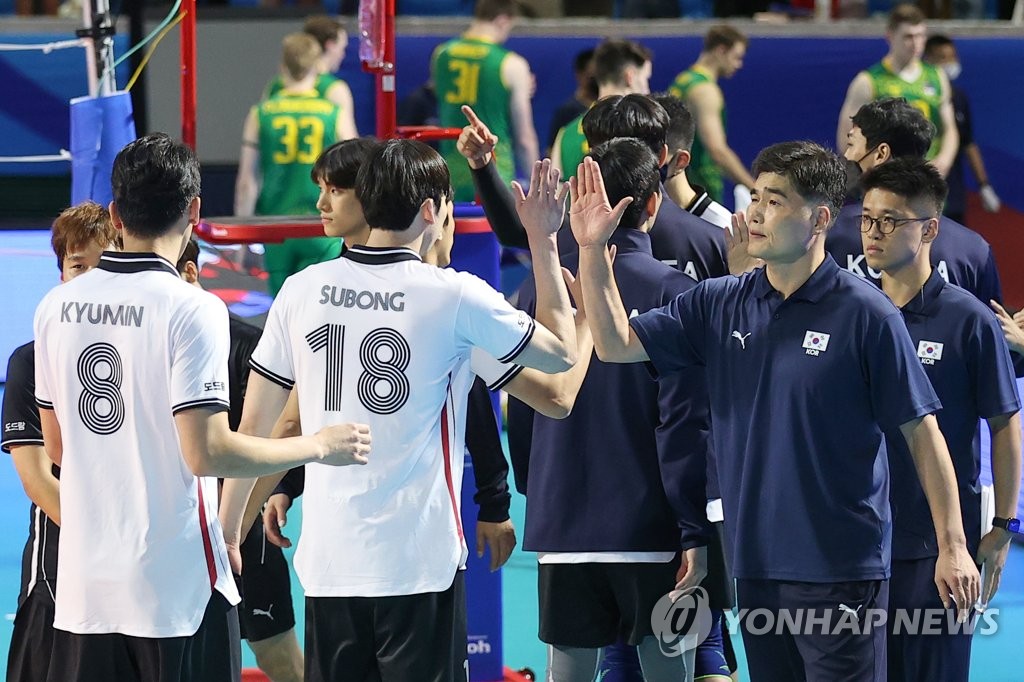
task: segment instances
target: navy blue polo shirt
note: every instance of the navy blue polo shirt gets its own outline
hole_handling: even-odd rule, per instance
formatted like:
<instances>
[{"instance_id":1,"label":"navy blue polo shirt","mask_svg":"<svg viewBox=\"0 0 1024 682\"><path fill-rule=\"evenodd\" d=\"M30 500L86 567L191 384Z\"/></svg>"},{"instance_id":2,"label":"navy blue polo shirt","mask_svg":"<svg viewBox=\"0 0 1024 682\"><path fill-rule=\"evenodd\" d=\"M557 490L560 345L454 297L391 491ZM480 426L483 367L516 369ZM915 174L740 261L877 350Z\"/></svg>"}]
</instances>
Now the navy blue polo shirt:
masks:
<instances>
[{"instance_id":1,"label":"navy blue polo shirt","mask_svg":"<svg viewBox=\"0 0 1024 682\"><path fill-rule=\"evenodd\" d=\"M649 234L654 258L686 274L696 281L729 275L724 230L690 213L673 202L662 187L662 202ZM578 247L567 221L558 234L558 248L561 255L569 255L578 253Z\"/></svg>"},{"instance_id":2,"label":"navy blue polo shirt","mask_svg":"<svg viewBox=\"0 0 1024 682\"><path fill-rule=\"evenodd\" d=\"M931 263L944 280L967 290L986 305L991 300L1002 302L1001 282L990 244L977 233L949 218L941 216L938 236L932 244L931 253ZM861 202L854 202L843 207L836 222L829 231L826 240L826 249L841 267L880 286L880 273L869 268L864 255L859 218L863 211Z\"/></svg>"},{"instance_id":3,"label":"navy blue polo shirt","mask_svg":"<svg viewBox=\"0 0 1024 682\"><path fill-rule=\"evenodd\" d=\"M890 574L891 525L888 496L888 469L883 431L939 410L940 404L920 364L899 312L882 292L825 258L805 284L785 300L771 285L763 268L738 277L708 280L662 307L630 320L659 377L692 365L705 366L710 392L714 447L724 508L726 543L736 578L826 582L883 579Z\"/></svg>"},{"instance_id":4,"label":"navy blue polo shirt","mask_svg":"<svg viewBox=\"0 0 1024 682\"><path fill-rule=\"evenodd\" d=\"M569 417L557 421L536 413L532 419L524 550L546 552L627 552L674 551L707 544L709 532L706 518L705 469L710 440L708 395L703 369L694 367L657 382L642 365L605 364L594 356ZM619 250L613 268L627 309L635 315L663 305L696 285L692 279L652 258L649 236L638 230L619 228L609 241ZM535 297L532 287L522 293L521 305L531 306ZM562 264L575 272L577 258L565 257Z\"/></svg>"},{"instance_id":5,"label":"navy blue polo shirt","mask_svg":"<svg viewBox=\"0 0 1024 682\"><path fill-rule=\"evenodd\" d=\"M1001 329L993 313L965 290L946 283L934 269L920 293L901 309L918 357L944 407L936 415L954 464L968 551L975 556L980 538L980 420L1018 412L1020 405L1010 355ZM905 441L899 433L892 433L888 439L890 456L891 498L893 517L893 558L898 559L918 559L938 555L935 531L926 498Z\"/></svg>"}]
</instances>

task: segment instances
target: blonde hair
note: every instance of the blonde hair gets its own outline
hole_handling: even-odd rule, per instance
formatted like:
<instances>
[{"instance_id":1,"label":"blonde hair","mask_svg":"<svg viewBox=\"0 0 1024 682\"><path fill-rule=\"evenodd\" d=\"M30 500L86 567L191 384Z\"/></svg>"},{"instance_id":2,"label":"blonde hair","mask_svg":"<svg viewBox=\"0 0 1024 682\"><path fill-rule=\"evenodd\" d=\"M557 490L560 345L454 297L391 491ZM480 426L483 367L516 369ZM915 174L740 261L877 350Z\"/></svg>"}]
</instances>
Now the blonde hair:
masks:
<instances>
[{"instance_id":1,"label":"blonde hair","mask_svg":"<svg viewBox=\"0 0 1024 682\"><path fill-rule=\"evenodd\" d=\"M112 245L119 245L120 235L113 225L109 213L106 208L92 201L85 201L61 212L52 225L51 245L57 259L59 269L63 269L63 263L65 256L94 243L106 249Z\"/></svg>"},{"instance_id":2,"label":"blonde hair","mask_svg":"<svg viewBox=\"0 0 1024 682\"><path fill-rule=\"evenodd\" d=\"M282 45L282 65L291 79L297 81L306 77L317 67L319 59L323 51L315 38L306 33L299 32L290 34L284 38Z\"/></svg>"}]
</instances>

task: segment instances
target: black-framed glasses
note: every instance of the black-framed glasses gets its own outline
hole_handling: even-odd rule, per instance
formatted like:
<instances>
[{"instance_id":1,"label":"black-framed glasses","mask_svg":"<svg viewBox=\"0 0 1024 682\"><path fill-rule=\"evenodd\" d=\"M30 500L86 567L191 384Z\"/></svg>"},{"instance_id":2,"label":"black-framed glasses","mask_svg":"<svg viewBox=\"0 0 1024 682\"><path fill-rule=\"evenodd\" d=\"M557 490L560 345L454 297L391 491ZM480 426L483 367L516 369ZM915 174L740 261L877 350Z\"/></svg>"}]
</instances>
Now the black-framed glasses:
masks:
<instances>
[{"instance_id":1,"label":"black-framed glasses","mask_svg":"<svg viewBox=\"0 0 1024 682\"><path fill-rule=\"evenodd\" d=\"M910 222L931 220L931 217L896 218L889 216L884 216L880 218L874 218L863 213L860 217L860 232L867 233L871 231L872 227L877 225L878 229L881 234L892 234L898 226Z\"/></svg>"}]
</instances>

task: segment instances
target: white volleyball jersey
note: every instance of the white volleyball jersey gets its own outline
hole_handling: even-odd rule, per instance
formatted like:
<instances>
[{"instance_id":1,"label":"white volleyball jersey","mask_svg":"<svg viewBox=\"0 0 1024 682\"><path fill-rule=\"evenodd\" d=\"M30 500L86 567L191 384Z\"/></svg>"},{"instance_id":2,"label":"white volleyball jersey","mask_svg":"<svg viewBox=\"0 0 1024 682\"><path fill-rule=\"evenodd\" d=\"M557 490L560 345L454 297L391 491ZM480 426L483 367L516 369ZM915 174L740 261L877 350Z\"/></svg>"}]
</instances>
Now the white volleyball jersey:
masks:
<instances>
[{"instance_id":1,"label":"white volleyball jersey","mask_svg":"<svg viewBox=\"0 0 1024 682\"><path fill-rule=\"evenodd\" d=\"M406 248L353 247L338 259L308 267L285 282L270 311L264 333L251 361L254 371L286 388L297 385L303 433L312 434L327 425L349 422L369 423L373 441L368 465L344 467L307 465L303 523L294 565L308 597L404 595L447 590L466 555L458 505L464 447L465 398L473 379L469 359L474 346L507 363L529 344L535 321L507 303L500 294L475 276L423 264L416 253Z\"/></svg>"},{"instance_id":2,"label":"white volleyball jersey","mask_svg":"<svg viewBox=\"0 0 1024 682\"><path fill-rule=\"evenodd\" d=\"M214 588L234 604L238 601L217 516L217 480L196 478L184 461L173 416L190 408L228 409L228 318L225 306L216 297L182 281L172 264L155 254L105 252L98 268L50 291L37 308L35 319L36 357L36 398L40 408L53 410L60 426L63 446L61 477L61 539L58 554L59 585L54 626L78 634L116 633L151 638L186 636L196 633Z\"/></svg>"}]
</instances>

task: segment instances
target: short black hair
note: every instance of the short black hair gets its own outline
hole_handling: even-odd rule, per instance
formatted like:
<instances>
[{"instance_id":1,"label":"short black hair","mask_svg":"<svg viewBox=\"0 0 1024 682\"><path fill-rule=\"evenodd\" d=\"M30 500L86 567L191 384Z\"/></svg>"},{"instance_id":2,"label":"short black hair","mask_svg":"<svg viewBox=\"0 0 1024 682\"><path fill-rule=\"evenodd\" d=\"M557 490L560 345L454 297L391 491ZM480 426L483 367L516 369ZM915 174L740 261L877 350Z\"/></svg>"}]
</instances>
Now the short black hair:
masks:
<instances>
[{"instance_id":1,"label":"short black hair","mask_svg":"<svg viewBox=\"0 0 1024 682\"><path fill-rule=\"evenodd\" d=\"M858 127L866 140L867 149L871 150L883 143L889 144L893 158L909 156L924 158L936 133L935 125L925 117L923 113L911 105L903 98L886 98L863 105L851 119L854 126Z\"/></svg>"},{"instance_id":2,"label":"short black hair","mask_svg":"<svg viewBox=\"0 0 1024 682\"><path fill-rule=\"evenodd\" d=\"M452 189L449 170L444 160L437 151L420 141L393 139L379 144L362 165L356 180L356 196L362 206L366 221L371 227L394 231L404 231L411 226L421 206L426 199L433 199L436 208L440 207L442 197L452 200Z\"/></svg>"},{"instance_id":3,"label":"short black hair","mask_svg":"<svg viewBox=\"0 0 1024 682\"><path fill-rule=\"evenodd\" d=\"M193 236L186 245L182 254L176 264L176 268L179 274L184 274L187 264L191 262L195 264L198 270L199 264L199 260L200 248L197 240Z\"/></svg>"},{"instance_id":4,"label":"short black hair","mask_svg":"<svg viewBox=\"0 0 1024 682\"><path fill-rule=\"evenodd\" d=\"M954 46L952 39L945 35L941 34L937 34L929 37L926 41L924 51L925 55L929 55L939 48L947 46Z\"/></svg>"},{"instance_id":5,"label":"short black hair","mask_svg":"<svg viewBox=\"0 0 1024 682\"><path fill-rule=\"evenodd\" d=\"M598 84L623 84L626 69L630 66L639 67L652 60L651 52L646 48L638 43L622 39L607 39L598 45L593 56L595 67L595 79Z\"/></svg>"},{"instance_id":6,"label":"short black hair","mask_svg":"<svg viewBox=\"0 0 1024 682\"><path fill-rule=\"evenodd\" d=\"M128 232L144 237L159 237L166 233L170 227L185 215L192 200L200 195L201 186L199 162L193 150L187 146L173 140L166 133L152 133L130 143L119 152L114 161L111 178L113 201L121 221Z\"/></svg>"},{"instance_id":7,"label":"short black hair","mask_svg":"<svg viewBox=\"0 0 1024 682\"><path fill-rule=\"evenodd\" d=\"M941 214L948 191L948 184L933 165L922 158L906 157L882 164L870 170L862 176L860 183L864 192L874 189L885 190L902 197L909 201L924 199L933 207L935 218Z\"/></svg>"},{"instance_id":8,"label":"short black hair","mask_svg":"<svg viewBox=\"0 0 1024 682\"><path fill-rule=\"evenodd\" d=\"M665 110L669 118L669 124L666 136L666 142L671 153L679 149L690 151L696 134L696 125L694 117L682 99L666 92L654 95L653 99Z\"/></svg>"},{"instance_id":9,"label":"short black hair","mask_svg":"<svg viewBox=\"0 0 1024 682\"><path fill-rule=\"evenodd\" d=\"M474 18L478 20L487 21L492 21L502 15L513 17L517 17L523 14L524 7L519 0L477 0L474 9Z\"/></svg>"},{"instance_id":10,"label":"short black hair","mask_svg":"<svg viewBox=\"0 0 1024 682\"><path fill-rule=\"evenodd\" d=\"M637 94L623 96L611 96L601 99L591 107L582 120L582 129L590 146L594 147L619 137L630 137L639 139L654 153L656 158L660 157L663 148L666 143L666 136L669 123L669 116L662 107L649 96Z\"/></svg>"},{"instance_id":11,"label":"short black hair","mask_svg":"<svg viewBox=\"0 0 1024 682\"><path fill-rule=\"evenodd\" d=\"M327 184L338 188L351 189L355 187L358 173L364 162L381 143L376 137L361 137L336 142L323 151L316 160L310 174L312 181L317 185L321 179Z\"/></svg>"},{"instance_id":12,"label":"short black hair","mask_svg":"<svg viewBox=\"0 0 1024 682\"><path fill-rule=\"evenodd\" d=\"M760 152L754 162L752 169L755 177L763 173L773 173L784 176L804 200L821 201L830 209L833 223L845 199L847 178L844 160L831 151L812 141L792 141L771 145Z\"/></svg>"},{"instance_id":13,"label":"short black hair","mask_svg":"<svg viewBox=\"0 0 1024 682\"><path fill-rule=\"evenodd\" d=\"M588 48L588 49L578 52L574 59L573 66L574 73L577 74L584 72L594 58L595 48Z\"/></svg>"},{"instance_id":14,"label":"short black hair","mask_svg":"<svg viewBox=\"0 0 1024 682\"><path fill-rule=\"evenodd\" d=\"M619 224L619 228L636 229L640 227L642 214L651 196L660 189L660 177L657 158L643 141L629 137L619 137L599 145L591 150L588 156L594 159L600 167L605 189L610 203L613 207L625 197L633 197L633 201L625 210Z\"/></svg>"}]
</instances>

